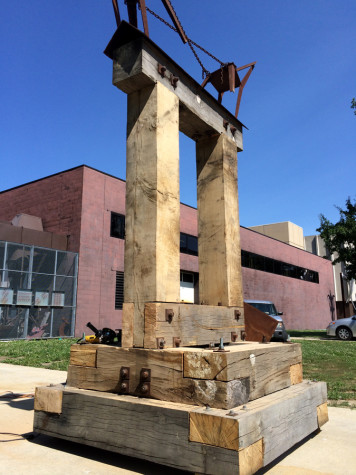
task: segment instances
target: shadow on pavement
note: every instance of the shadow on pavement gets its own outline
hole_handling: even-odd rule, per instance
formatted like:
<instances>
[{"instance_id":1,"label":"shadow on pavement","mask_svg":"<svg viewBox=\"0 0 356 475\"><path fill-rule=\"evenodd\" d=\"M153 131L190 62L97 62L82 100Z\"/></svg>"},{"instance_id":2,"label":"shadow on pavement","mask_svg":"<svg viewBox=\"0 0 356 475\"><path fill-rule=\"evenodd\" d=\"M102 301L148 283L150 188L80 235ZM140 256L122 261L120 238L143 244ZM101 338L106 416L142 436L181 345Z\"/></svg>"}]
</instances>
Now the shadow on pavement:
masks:
<instances>
[{"instance_id":1,"label":"shadow on pavement","mask_svg":"<svg viewBox=\"0 0 356 475\"><path fill-rule=\"evenodd\" d=\"M142 460L97 448L41 434L25 434L28 441L37 445L41 445L49 448L81 457L123 469L147 475L165 475L169 472L170 475L182 475L192 473L184 471Z\"/></svg>"}]
</instances>

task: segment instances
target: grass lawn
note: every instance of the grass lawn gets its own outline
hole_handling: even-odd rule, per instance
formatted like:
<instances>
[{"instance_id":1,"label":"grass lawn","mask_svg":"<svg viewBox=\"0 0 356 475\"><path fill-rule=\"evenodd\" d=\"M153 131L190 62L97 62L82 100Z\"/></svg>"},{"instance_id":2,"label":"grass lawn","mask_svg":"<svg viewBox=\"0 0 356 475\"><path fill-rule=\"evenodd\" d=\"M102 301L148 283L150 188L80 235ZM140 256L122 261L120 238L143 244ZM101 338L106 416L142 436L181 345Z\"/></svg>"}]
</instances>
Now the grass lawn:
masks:
<instances>
[{"instance_id":1,"label":"grass lawn","mask_svg":"<svg viewBox=\"0 0 356 475\"><path fill-rule=\"evenodd\" d=\"M326 381L328 386L328 398L331 405L352 407L356 409L356 341L318 340L299 339L294 341L302 345L304 379ZM77 339L54 339L52 340L24 340L8 342L0 342L0 362L14 364L60 370L67 370L69 359L70 347ZM317 332L290 332L294 336L313 336L318 337ZM308 333L308 335L301 335L301 333Z\"/></svg>"},{"instance_id":2,"label":"grass lawn","mask_svg":"<svg viewBox=\"0 0 356 475\"><path fill-rule=\"evenodd\" d=\"M356 341L322 340L293 340L302 345L303 364L303 375L304 379L323 381L327 382L328 390L328 397L330 405L356 408Z\"/></svg>"},{"instance_id":3,"label":"grass lawn","mask_svg":"<svg viewBox=\"0 0 356 475\"><path fill-rule=\"evenodd\" d=\"M70 347L77 339L51 339L49 340L21 340L9 342L0 342L0 362L5 363L36 367L59 370L67 370L69 362Z\"/></svg>"}]
</instances>

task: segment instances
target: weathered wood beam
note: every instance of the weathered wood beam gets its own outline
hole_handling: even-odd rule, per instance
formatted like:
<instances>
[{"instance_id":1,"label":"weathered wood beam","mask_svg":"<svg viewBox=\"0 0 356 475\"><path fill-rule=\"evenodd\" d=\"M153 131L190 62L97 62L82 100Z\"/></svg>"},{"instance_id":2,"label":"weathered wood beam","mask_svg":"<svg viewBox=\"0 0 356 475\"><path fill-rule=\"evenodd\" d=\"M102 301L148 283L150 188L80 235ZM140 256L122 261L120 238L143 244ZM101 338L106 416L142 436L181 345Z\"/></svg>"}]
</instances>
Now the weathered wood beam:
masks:
<instances>
[{"instance_id":1,"label":"weathered wood beam","mask_svg":"<svg viewBox=\"0 0 356 475\"><path fill-rule=\"evenodd\" d=\"M281 343L264 344L252 343L239 343L226 346L227 352L215 352L209 349L191 348L181 348L157 350L148 349L111 347L103 345L89 345L96 353L96 366L85 366L86 362L85 357L79 357L82 347L84 356L87 345L72 345L67 385L78 388L129 394L188 404L208 405L212 407L229 409L235 406L280 390L302 381L301 349L299 344L286 345ZM142 384L141 373L142 369L148 369L150 373L148 393L141 393ZM123 377L121 371L127 367L129 374ZM125 383L124 389L121 383Z\"/></svg>"},{"instance_id":2,"label":"weathered wood beam","mask_svg":"<svg viewBox=\"0 0 356 475\"><path fill-rule=\"evenodd\" d=\"M237 182L237 145L224 134L217 137L213 137L197 142L197 153L198 229L199 285L199 296L201 303L208 305L237 306L243 307L243 295L241 271L241 258Z\"/></svg>"},{"instance_id":3,"label":"weathered wood beam","mask_svg":"<svg viewBox=\"0 0 356 475\"><path fill-rule=\"evenodd\" d=\"M55 413L55 408L47 407L48 410L35 410L34 425L35 432L72 441L139 458L188 471L214 475L223 475L234 473L241 475L248 475L267 465L320 427L322 421L318 420L318 408L322 407L325 414L326 392L326 384L321 382L304 382L299 384L235 408L231 411L206 408L199 408L195 406L136 398L131 396L121 396L94 391L86 391L78 389L64 389L61 414Z\"/></svg>"},{"instance_id":4,"label":"weathered wood beam","mask_svg":"<svg viewBox=\"0 0 356 475\"><path fill-rule=\"evenodd\" d=\"M166 348L208 345L212 342L213 344L219 343L221 336L225 343L243 341L244 328L243 307L229 307L185 304L165 303L147 303L145 307L145 329L144 348L159 348L159 342L163 341Z\"/></svg>"},{"instance_id":5,"label":"weathered wood beam","mask_svg":"<svg viewBox=\"0 0 356 475\"><path fill-rule=\"evenodd\" d=\"M133 346L143 347L144 333L144 304L148 301L176 302L180 300L180 264L179 241L180 216L179 181L179 144L178 121L178 97L161 84L161 82L129 94L128 99L126 188L125 247L125 269L124 302L134 304ZM123 319L130 315L124 312ZM128 325L123 321L125 329Z\"/></svg>"}]
</instances>

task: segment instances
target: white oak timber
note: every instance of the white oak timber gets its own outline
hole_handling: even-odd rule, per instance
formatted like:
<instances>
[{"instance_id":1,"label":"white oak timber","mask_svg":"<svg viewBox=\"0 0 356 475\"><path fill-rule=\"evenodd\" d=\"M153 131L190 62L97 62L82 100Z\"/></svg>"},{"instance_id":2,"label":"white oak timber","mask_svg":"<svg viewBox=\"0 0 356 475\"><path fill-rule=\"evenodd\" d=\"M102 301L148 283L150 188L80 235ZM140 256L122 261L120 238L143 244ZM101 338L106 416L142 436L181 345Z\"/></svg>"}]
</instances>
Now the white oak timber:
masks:
<instances>
[{"instance_id":1,"label":"white oak timber","mask_svg":"<svg viewBox=\"0 0 356 475\"><path fill-rule=\"evenodd\" d=\"M235 143L224 135L200 140L196 145L197 155L197 177L198 241L199 275L199 296L201 303L209 305L238 306L243 308L243 298L241 268L241 258L237 185L237 148Z\"/></svg>"},{"instance_id":2,"label":"white oak timber","mask_svg":"<svg viewBox=\"0 0 356 475\"><path fill-rule=\"evenodd\" d=\"M267 465L294 445L318 429L317 408L326 402L326 383L303 382L233 409L229 411L216 409L199 408L195 406L116 395L99 392L68 388L63 390L62 415L35 410L34 431L40 433L69 440L144 459L188 471L216 475L234 473L242 475L250 474Z\"/></svg>"},{"instance_id":3,"label":"white oak timber","mask_svg":"<svg viewBox=\"0 0 356 475\"><path fill-rule=\"evenodd\" d=\"M62 414L62 404L64 385L54 385L56 386L41 387L37 387L35 390L34 411L42 411L57 414Z\"/></svg>"},{"instance_id":4,"label":"white oak timber","mask_svg":"<svg viewBox=\"0 0 356 475\"><path fill-rule=\"evenodd\" d=\"M73 345L71 351L70 365L68 369L68 385L72 387L120 393L122 380L120 372L122 368L129 368L128 389L125 393L142 396L140 389L142 382L139 377L143 368L151 370L149 397L157 399L189 404L195 404L228 409L295 384L292 367L299 366L298 378L301 374L301 350L299 344L289 344L277 343L263 344L248 342L226 345L227 352L215 352L209 349L193 348L181 348L157 350L134 348L121 348L102 345ZM96 367L85 366L85 359L77 356L81 350L86 353L88 347L96 352Z\"/></svg>"},{"instance_id":5,"label":"white oak timber","mask_svg":"<svg viewBox=\"0 0 356 475\"><path fill-rule=\"evenodd\" d=\"M160 83L128 94L127 154L126 181L126 214L125 263L124 302L134 304L133 345L142 348L144 336L144 304L148 301L176 302L180 300L180 264L179 241L180 217L179 182L179 159L178 100L177 96Z\"/></svg>"},{"instance_id":6,"label":"white oak timber","mask_svg":"<svg viewBox=\"0 0 356 475\"><path fill-rule=\"evenodd\" d=\"M232 334L236 334L236 341L242 341L242 332L245 330L243 312L243 308L239 307L229 307L202 305L167 303L147 303L145 307L145 325L144 348L158 348L157 339L164 339L164 348L174 348L177 337L181 347L208 345L212 342L218 344L222 336L225 343L233 342ZM167 321L166 316L166 310L174 311L171 320ZM241 315L236 320L235 315L237 309Z\"/></svg>"}]
</instances>

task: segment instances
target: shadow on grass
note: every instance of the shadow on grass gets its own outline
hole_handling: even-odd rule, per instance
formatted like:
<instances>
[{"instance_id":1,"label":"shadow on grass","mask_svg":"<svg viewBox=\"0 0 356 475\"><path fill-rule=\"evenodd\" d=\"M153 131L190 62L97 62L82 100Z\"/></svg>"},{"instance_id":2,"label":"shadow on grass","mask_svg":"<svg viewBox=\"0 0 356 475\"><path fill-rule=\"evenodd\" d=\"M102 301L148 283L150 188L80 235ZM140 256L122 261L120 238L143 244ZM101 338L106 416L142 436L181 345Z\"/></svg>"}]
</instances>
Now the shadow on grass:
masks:
<instances>
[{"instance_id":1,"label":"shadow on grass","mask_svg":"<svg viewBox=\"0 0 356 475\"><path fill-rule=\"evenodd\" d=\"M326 331L319 330L321 331L300 330L290 330L288 332L291 338L296 337L300 337L319 338L327 338Z\"/></svg>"}]
</instances>

